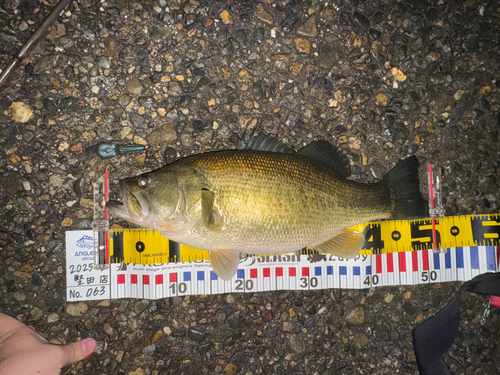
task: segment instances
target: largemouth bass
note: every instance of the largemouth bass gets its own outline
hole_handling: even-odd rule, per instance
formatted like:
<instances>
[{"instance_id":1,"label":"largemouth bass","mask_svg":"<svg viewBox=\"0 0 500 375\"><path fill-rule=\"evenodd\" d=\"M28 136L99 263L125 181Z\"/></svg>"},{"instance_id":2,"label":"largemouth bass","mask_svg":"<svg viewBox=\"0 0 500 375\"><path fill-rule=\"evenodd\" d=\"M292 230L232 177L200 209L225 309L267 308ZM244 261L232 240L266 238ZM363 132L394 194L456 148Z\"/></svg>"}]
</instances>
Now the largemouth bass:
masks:
<instances>
[{"instance_id":1,"label":"largemouth bass","mask_svg":"<svg viewBox=\"0 0 500 375\"><path fill-rule=\"evenodd\" d=\"M197 248L208 250L212 266L219 277L228 281L236 273L241 253L256 254L284 254L307 247L316 251L346 258L357 256L365 240L363 233L345 228L369 221L381 219L419 217L426 215L427 206L419 191L418 158L412 156L400 162L378 183L360 183L345 179L350 173L350 162L342 152L326 141L314 141L296 153L288 149L275 139L262 135L240 145L238 150L211 152L185 157L157 170L134 177L121 180L122 202L108 201L107 207L112 213L128 221L157 230L169 239Z\"/></svg>"}]
</instances>

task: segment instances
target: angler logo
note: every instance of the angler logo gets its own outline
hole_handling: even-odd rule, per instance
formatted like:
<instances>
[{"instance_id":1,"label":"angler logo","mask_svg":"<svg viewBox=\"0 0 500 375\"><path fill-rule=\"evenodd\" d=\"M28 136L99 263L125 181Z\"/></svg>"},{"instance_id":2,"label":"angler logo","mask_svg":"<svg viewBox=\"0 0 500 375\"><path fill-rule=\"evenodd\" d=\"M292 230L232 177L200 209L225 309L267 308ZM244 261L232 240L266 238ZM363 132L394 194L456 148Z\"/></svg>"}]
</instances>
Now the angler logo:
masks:
<instances>
[{"instance_id":1,"label":"angler logo","mask_svg":"<svg viewBox=\"0 0 500 375\"><path fill-rule=\"evenodd\" d=\"M82 248L93 250L93 244L94 240L93 237L86 235L85 235L77 241L76 246Z\"/></svg>"}]
</instances>

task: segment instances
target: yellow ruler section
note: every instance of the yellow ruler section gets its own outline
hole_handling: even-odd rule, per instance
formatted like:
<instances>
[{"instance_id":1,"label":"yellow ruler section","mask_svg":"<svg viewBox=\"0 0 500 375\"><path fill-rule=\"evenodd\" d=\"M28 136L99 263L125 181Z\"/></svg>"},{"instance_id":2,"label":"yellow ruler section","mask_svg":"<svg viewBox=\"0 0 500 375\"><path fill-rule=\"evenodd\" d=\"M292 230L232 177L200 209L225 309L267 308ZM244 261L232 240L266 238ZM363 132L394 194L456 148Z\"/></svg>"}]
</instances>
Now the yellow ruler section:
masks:
<instances>
[{"instance_id":1,"label":"yellow ruler section","mask_svg":"<svg viewBox=\"0 0 500 375\"><path fill-rule=\"evenodd\" d=\"M365 234L366 240L361 253L366 254L411 251L426 249L481 245L500 246L500 214L484 215L452 216L433 220L427 219L372 222L351 227ZM162 263L195 261L208 259L208 251L197 249L170 241L157 232L149 229L108 230L109 243L110 263L158 264Z\"/></svg>"}]
</instances>

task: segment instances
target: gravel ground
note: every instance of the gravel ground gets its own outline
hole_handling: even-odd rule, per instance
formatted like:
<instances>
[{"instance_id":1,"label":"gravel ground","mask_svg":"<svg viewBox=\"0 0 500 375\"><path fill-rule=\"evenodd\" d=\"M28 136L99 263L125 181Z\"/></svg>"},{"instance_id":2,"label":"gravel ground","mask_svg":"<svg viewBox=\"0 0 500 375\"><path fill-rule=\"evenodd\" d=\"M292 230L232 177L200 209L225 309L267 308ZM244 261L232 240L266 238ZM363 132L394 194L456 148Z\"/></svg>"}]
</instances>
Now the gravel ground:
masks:
<instances>
[{"instance_id":1,"label":"gravel ground","mask_svg":"<svg viewBox=\"0 0 500 375\"><path fill-rule=\"evenodd\" d=\"M353 180L375 181L400 159L414 153L440 167L444 176L443 193L447 215L498 212L499 171L500 5L497 1L355 0L316 1L247 0L236 2L193 0L168 0L133 2L124 0L75 1L48 32L24 64L0 90L0 197L4 206L0 213L0 310L28 324L53 343L63 343L91 335L99 341L97 352L89 359L65 369L63 374L362 374L417 373L410 329L445 305L459 287L458 283L352 291L333 290L180 297L156 301L122 300L68 304L65 297L65 230L90 229L92 218L91 185L96 176L109 169L113 181L156 168L179 157L212 150L233 149L245 130L265 130L296 149L315 139L325 139L345 149L353 164ZM465 294L460 334L446 359L457 374L500 374L498 339L500 316L494 311L483 326L479 324L487 299ZM4 66L50 11L54 1L2 0L0 4L0 66ZM90 147L102 142L138 143L147 146L144 153L101 160Z\"/></svg>"}]
</instances>

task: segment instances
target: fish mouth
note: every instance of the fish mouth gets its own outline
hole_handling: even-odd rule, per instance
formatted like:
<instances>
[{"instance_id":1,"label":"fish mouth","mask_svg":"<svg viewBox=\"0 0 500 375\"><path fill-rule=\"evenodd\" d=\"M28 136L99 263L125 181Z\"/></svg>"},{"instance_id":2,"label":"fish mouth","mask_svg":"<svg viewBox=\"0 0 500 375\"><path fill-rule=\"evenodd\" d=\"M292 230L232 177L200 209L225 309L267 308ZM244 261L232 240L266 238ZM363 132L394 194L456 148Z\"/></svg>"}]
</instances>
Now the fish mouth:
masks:
<instances>
[{"instance_id":1,"label":"fish mouth","mask_svg":"<svg viewBox=\"0 0 500 375\"><path fill-rule=\"evenodd\" d=\"M126 183L123 179L120 183L122 194L122 202L116 201L110 201L106 203L106 208L116 215L124 219L136 222L144 221L148 218L150 210L146 199L140 191L135 192L128 188Z\"/></svg>"}]
</instances>

